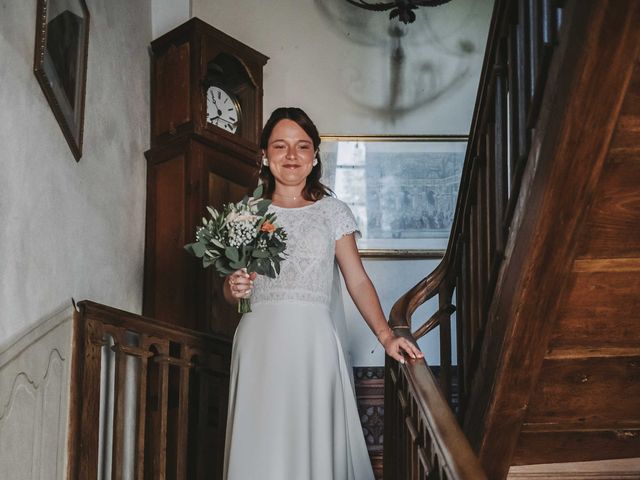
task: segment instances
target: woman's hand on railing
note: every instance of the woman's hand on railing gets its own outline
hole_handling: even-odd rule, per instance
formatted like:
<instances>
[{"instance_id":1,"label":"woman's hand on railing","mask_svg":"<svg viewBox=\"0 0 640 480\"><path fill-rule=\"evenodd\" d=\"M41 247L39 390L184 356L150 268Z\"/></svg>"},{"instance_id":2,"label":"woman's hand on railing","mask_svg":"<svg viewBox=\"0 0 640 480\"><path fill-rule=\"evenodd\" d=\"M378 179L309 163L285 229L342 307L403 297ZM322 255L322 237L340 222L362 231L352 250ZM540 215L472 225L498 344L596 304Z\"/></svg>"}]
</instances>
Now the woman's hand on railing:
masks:
<instances>
[{"instance_id":1,"label":"woman's hand on railing","mask_svg":"<svg viewBox=\"0 0 640 480\"><path fill-rule=\"evenodd\" d=\"M419 348L406 338L395 335L390 327L377 336L379 342L381 343L385 350L386 354L403 364L405 363L403 353L414 359L419 358L423 358L424 354L419 349Z\"/></svg>"},{"instance_id":2,"label":"woman's hand on railing","mask_svg":"<svg viewBox=\"0 0 640 480\"><path fill-rule=\"evenodd\" d=\"M253 282L257 276L257 273L253 272L249 274L245 269L239 269L226 277L224 283L224 292L226 300L230 303L236 303L243 298L248 298L251 296L253 289Z\"/></svg>"}]
</instances>

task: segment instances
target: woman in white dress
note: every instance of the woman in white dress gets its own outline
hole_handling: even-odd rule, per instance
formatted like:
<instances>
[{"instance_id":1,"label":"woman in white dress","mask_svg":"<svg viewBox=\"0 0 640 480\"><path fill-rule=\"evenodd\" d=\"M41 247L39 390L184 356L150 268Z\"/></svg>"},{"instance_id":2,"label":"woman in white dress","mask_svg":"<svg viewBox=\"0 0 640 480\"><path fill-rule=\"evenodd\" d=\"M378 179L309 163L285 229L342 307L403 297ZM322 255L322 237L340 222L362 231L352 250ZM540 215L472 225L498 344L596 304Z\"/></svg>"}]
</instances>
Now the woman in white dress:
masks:
<instances>
[{"instance_id":1,"label":"woman in white dress","mask_svg":"<svg viewBox=\"0 0 640 480\"><path fill-rule=\"evenodd\" d=\"M261 171L265 197L273 200L269 210L277 213L277 221L287 232L287 259L282 262L280 275L274 279L239 270L228 276L224 284L225 298L231 303L251 296L252 312L243 316L234 336L223 478L230 480L373 480L373 475L359 419L344 343L344 320L332 314L332 302L336 302L334 266L336 260L350 294L363 317L389 355L402 362L404 353L415 359L423 354L411 343L394 335L385 318L376 292L360 260L354 237L358 232L354 217L346 204L330 196L330 191L321 184L320 138L316 127L304 112L297 108L278 108L264 126L261 142L263 165Z\"/></svg>"}]
</instances>

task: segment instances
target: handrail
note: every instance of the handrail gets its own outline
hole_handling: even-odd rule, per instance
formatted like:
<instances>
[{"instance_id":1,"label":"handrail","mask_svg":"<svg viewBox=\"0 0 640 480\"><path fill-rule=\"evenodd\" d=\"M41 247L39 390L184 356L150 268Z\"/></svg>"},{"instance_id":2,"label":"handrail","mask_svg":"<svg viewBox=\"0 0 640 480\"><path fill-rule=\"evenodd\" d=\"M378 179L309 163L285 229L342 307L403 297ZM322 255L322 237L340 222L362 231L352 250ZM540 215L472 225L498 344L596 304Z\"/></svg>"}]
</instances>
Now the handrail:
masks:
<instances>
[{"instance_id":1,"label":"handrail","mask_svg":"<svg viewBox=\"0 0 640 480\"><path fill-rule=\"evenodd\" d=\"M432 413L439 410L443 402L453 406L452 393L455 387L459 391L457 410L459 420L464 419L467 394L473 377L488 315L488 307L494 292L525 167L531 147L532 130L536 124L552 55L556 48L563 12L564 0L496 0L485 55L451 232L445 255L437 267L396 302L390 313L390 325L398 334L407 336L415 341L435 328L440 327L440 391L435 395L436 383L425 362L410 361L405 368L388 359L385 391L385 454L385 478L424 478L412 472L416 465L404 461L411 453L398 450L396 438L411 436L406 430L411 418L418 418L435 437L438 450L434 458L446 459L447 465L468 461L469 444L451 415L434 417ZM414 329L411 318L419 306L438 295L440 308L432 317ZM456 311L457 377L452 379L451 316ZM426 439L415 438L408 442L410 451L424 449ZM452 471L432 478L480 478ZM405 477L395 476L399 471L412 474ZM426 468L438 471L433 461ZM387 475L386 468L395 469ZM398 463L407 465L393 468Z\"/></svg>"},{"instance_id":2,"label":"handrail","mask_svg":"<svg viewBox=\"0 0 640 480\"><path fill-rule=\"evenodd\" d=\"M191 330L87 301L78 303L79 310L74 313L72 375L69 445L69 478L87 480L93 478L123 478L184 479L217 478L221 475L224 422L231 346L229 340Z\"/></svg>"},{"instance_id":3,"label":"handrail","mask_svg":"<svg viewBox=\"0 0 640 480\"><path fill-rule=\"evenodd\" d=\"M408 360L404 366L387 356L385 372L385 405L384 456L383 474L385 479L456 479L483 480L487 478L482 469L479 460L475 455L442 394L433 375L424 360ZM409 331L401 330L396 334L412 339Z\"/></svg>"}]
</instances>

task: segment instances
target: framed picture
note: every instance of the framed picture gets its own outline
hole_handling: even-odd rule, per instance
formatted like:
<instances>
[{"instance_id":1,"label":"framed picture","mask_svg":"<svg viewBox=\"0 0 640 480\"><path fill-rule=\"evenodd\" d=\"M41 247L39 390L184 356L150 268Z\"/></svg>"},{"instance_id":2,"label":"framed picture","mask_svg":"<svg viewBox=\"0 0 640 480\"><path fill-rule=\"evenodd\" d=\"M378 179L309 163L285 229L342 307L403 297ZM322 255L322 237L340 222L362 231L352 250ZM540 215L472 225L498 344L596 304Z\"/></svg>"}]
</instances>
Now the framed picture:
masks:
<instances>
[{"instance_id":1,"label":"framed picture","mask_svg":"<svg viewBox=\"0 0 640 480\"><path fill-rule=\"evenodd\" d=\"M356 217L362 236L358 243L362 256L395 256L429 258L441 257L445 252L456 207L457 196L467 144L467 136L381 137L365 137L322 136L321 151L323 163L323 183L332 189L340 199L348 204Z\"/></svg>"},{"instance_id":2,"label":"framed picture","mask_svg":"<svg viewBox=\"0 0 640 480\"><path fill-rule=\"evenodd\" d=\"M83 127L89 28L89 14L85 0L37 0L37 13L34 72L76 160L81 159L82 151Z\"/></svg>"}]
</instances>

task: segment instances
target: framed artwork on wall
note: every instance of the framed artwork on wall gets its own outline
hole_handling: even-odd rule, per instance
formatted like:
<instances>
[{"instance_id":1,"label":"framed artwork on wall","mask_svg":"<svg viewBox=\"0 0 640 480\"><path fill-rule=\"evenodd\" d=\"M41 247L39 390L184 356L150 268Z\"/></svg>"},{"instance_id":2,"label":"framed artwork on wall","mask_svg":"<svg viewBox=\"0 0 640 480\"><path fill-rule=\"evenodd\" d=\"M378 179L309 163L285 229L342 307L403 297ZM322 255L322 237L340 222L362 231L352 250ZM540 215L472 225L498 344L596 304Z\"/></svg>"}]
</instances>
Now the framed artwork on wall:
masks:
<instances>
[{"instance_id":1,"label":"framed artwork on wall","mask_svg":"<svg viewBox=\"0 0 640 480\"><path fill-rule=\"evenodd\" d=\"M456 206L457 196L466 150L467 136L374 137L370 136L323 136L321 144L323 167L322 181L336 193L337 197L348 204L356 217L362 236L357 243L362 256L377 257L397 256L401 257L440 258L446 249Z\"/></svg>"},{"instance_id":2,"label":"framed artwork on wall","mask_svg":"<svg viewBox=\"0 0 640 480\"><path fill-rule=\"evenodd\" d=\"M37 0L37 12L34 69L35 75L62 130L62 131L77 162L82 156L83 129L89 26L89 12L84 0Z\"/></svg>"}]
</instances>

